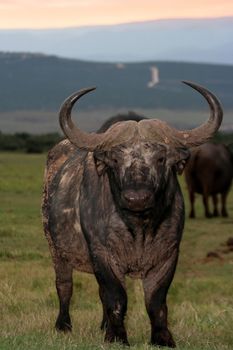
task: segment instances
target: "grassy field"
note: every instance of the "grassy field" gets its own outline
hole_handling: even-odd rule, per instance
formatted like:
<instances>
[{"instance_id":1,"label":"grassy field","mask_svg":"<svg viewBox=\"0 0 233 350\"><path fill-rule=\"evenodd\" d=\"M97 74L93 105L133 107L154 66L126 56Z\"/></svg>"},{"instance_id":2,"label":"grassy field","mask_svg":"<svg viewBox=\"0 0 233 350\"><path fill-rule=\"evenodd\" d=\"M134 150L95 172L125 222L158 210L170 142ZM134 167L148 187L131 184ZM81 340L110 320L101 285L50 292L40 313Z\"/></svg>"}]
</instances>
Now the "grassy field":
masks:
<instances>
[{"instance_id":1,"label":"grassy field","mask_svg":"<svg viewBox=\"0 0 233 350\"><path fill-rule=\"evenodd\" d=\"M43 169L45 161L45 155L27 155L8 153L0 153L0 350L23 349L34 350L52 349L57 350L86 349L122 349L120 345L111 346L103 343L103 335L99 329L101 317L101 306L98 298L97 285L93 277L86 274L76 273L71 310L73 325L73 332L70 336L58 334L54 331L54 323L57 315L58 305L54 282L54 274L46 240L43 234L40 215ZM181 350L218 350L233 349L233 334L232 330L233 318L233 253L225 254L221 253L219 258L205 258L208 251L225 250L223 244L233 233L233 195L232 190L229 199L229 218L204 219L200 199L198 200L196 220L187 219L182 243L179 263L175 278L169 292L169 323L177 343L177 348ZM129 306L126 324L132 349L152 349L148 344L150 330L148 318L144 307L142 287L140 281L128 280ZM181 180L186 198L187 193Z\"/></svg>"}]
</instances>

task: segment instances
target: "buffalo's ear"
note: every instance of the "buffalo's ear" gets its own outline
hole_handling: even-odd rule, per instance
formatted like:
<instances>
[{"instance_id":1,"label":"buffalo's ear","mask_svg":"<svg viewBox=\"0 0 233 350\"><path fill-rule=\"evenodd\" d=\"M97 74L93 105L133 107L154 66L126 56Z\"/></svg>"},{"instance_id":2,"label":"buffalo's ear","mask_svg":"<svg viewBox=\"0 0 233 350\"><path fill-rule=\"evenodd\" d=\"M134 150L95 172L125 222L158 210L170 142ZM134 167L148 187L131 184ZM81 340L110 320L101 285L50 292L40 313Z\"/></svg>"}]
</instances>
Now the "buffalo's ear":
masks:
<instances>
[{"instance_id":1,"label":"buffalo's ear","mask_svg":"<svg viewBox=\"0 0 233 350\"><path fill-rule=\"evenodd\" d=\"M184 148L180 148L176 149L176 160L175 164L176 172L180 175L182 174L188 160L190 156L190 151L188 149Z\"/></svg>"},{"instance_id":2,"label":"buffalo's ear","mask_svg":"<svg viewBox=\"0 0 233 350\"><path fill-rule=\"evenodd\" d=\"M107 152L106 151L96 150L98 151L94 151L94 158L97 172L99 176L103 175L105 171L107 168L109 161L107 156Z\"/></svg>"}]
</instances>

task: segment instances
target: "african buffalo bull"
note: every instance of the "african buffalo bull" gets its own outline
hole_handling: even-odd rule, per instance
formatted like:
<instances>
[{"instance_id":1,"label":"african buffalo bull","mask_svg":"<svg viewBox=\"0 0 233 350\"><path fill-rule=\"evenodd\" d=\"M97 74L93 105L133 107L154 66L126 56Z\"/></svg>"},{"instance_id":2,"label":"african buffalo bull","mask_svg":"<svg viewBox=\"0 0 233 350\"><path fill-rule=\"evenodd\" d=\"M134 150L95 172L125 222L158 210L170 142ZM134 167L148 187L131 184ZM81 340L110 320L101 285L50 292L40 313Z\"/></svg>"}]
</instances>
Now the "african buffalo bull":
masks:
<instances>
[{"instance_id":1,"label":"african buffalo bull","mask_svg":"<svg viewBox=\"0 0 233 350\"><path fill-rule=\"evenodd\" d=\"M110 342L117 341L128 344L124 320L127 308L127 296L125 286L125 275L142 279L145 297L145 302L151 325L151 343L157 345L175 347L175 343L167 325L167 313L166 296L175 272L184 222L184 204L176 173L182 171L189 156L189 148L204 144L216 131L222 122L222 109L217 99L211 92L196 84L185 82L204 96L210 107L211 113L207 122L192 130L180 131L159 120L145 119L138 121L124 121L116 123L102 133L87 134L75 126L71 118L72 107L79 98L95 88L85 89L70 96L61 107L60 116L61 127L67 139L58 144L49 152L45 177L43 204L43 218L45 233L48 240L53 259L56 276L56 286L61 308L56 323L57 330L68 331L72 328L69 313L69 306L72 293L72 273L73 269L94 274L97 280L106 322L105 340Z\"/></svg>"},{"instance_id":2,"label":"african buffalo bull","mask_svg":"<svg viewBox=\"0 0 233 350\"><path fill-rule=\"evenodd\" d=\"M191 152L191 156L185 169L185 177L189 194L191 207L189 216L194 219L195 215L195 210L194 206L195 198L195 193L202 194L206 217L219 216L218 203L218 199L217 195L221 193L221 215L226 218L228 215L226 207L226 199L231 185L233 174L233 157L229 149L223 144L206 143L206 144L200 146ZM213 201L214 210L212 215L209 208L209 196L211 196Z\"/></svg>"}]
</instances>

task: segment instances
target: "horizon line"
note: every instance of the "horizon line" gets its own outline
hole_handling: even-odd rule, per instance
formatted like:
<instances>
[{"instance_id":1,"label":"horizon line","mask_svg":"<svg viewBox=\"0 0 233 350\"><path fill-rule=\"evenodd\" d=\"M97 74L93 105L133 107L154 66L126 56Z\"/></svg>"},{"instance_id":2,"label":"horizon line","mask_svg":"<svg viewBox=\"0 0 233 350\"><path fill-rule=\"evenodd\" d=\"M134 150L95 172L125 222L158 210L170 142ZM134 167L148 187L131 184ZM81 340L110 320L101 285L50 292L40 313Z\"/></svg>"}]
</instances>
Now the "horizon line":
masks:
<instances>
[{"instance_id":1,"label":"horizon line","mask_svg":"<svg viewBox=\"0 0 233 350\"><path fill-rule=\"evenodd\" d=\"M204 20L208 21L210 20L229 19L233 19L233 13L232 15L224 16L216 16L210 17L206 16L194 17L171 17L152 19L140 20L125 22L118 22L110 24L91 24L72 26L67 26L39 27L27 27L5 28L1 28L0 26L0 31L25 31L29 30L32 31L61 30L65 30L83 28L104 27L112 27L124 25L131 25L138 24L155 22L170 21L183 21L187 20L187 21L191 20L193 21Z\"/></svg>"},{"instance_id":2,"label":"horizon line","mask_svg":"<svg viewBox=\"0 0 233 350\"><path fill-rule=\"evenodd\" d=\"M206 61L198 61L174 59L173 60L165 59L149 59L133 61L123 60L118 60L114 61L110 60L96 60L80 58L70 57L65 56L56 54L50 54L42 52L30 51L20 51L2 50L0 49L0 56L2 55L1 54L26 55L37 56L46 58L49 57L57 58L63 60L69 60L81 62L84 62L92 64L108 64L112 65L121 63L122 64L126 65L135 64L148 64L152 63L159 64L157 63L174 64L200 65L217 66L228 66L233 67L233 63L212 62Z\"/></svg>"}]
</instances>

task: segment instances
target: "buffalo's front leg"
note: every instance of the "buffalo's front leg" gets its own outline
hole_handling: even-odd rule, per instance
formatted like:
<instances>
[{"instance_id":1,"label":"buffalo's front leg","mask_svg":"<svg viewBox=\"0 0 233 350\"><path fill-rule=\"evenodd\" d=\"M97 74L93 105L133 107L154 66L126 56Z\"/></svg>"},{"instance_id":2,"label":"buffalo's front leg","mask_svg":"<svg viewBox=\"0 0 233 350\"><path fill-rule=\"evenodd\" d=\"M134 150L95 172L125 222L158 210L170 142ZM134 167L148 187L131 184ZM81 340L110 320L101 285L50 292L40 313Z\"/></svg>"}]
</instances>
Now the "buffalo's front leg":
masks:
<instances>
[{"instance_id":1,"label":"buffalo's front leg","mask_svg":"<svg viewBox=\"0 0 233 350\"><path fill-rule=\"evenodd\" d=\"M59 301L59 307L60 307L58 316L56 322L55 326L58 331L62 331L64 332L71 331L72 329L71 321L69 313L69 309L70 301L72 294L73 285L72 278L72 267L62 260L55 264L56 281L56 285Z\"/></svg>"},{"instance_id":2,"label":"buffalo's front leg","mask_svg":"<svg viewBox=\"0 0 233 350\"><path fill-rule=\"evenodd\" d=\"M103 314L101 323L100 328L101 330L105 330L107 327L107 315L104 302L103 292L100 286L99 289L99 295L102 303L103 309Z\"/></svg>"},{"instance_id":3,"label":"buffalo's front leg","mask_svg":"<svg viewBox=\"0 0 233 350\"><path fill-rule=\"evenodd\" d=\"M171 333L168 329L167 322L167 312L166 297L170 282L166 281L163 285L159 285L159 280L155 280L157 279L153 275L152 273L144 279L144 288L146 307L150 319L151 325L151 344L154 345L165 346L173 348L176 346L173 338Z\"/></svg>"},{"instance_id":4,"label":"buffalo's front leg","mask_svg":"<svg viewBox=\"0 0 233 350\"><path fill-rule=\"evenodd\" d=\"M110 267L105 265L101 260L95 259L93 264L94 266L95 275L99 284L99 288L101 300L103 304L104 318L104 324L102 325L106 327L105 341L110 342L118 341L124 344L128 345L127 335L124 324L124 319L127 309L127 295L124 287L120 281L117 277L113 272Z\"/></svg>"}]
</instances>

